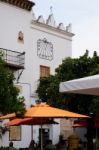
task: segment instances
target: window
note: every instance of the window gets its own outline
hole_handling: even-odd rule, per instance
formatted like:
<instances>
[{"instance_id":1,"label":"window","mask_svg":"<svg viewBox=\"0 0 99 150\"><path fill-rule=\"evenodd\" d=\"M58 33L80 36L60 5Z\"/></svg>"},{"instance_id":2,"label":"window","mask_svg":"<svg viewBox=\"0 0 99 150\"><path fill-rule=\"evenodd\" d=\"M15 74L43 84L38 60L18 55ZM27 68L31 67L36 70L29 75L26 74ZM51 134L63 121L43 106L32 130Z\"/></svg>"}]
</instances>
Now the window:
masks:
<instances>
[{"instance_id":1,"label":"window","mask_svg":"<svg viewBox=\"0 0 99 150\"><path fill-rule=\"evenodd\" d=\"M21 139L21 126L10 126L9 131L9 140L12 141L20 141Z\"/></svg>"},{"instance_id":2,"label":"window","mask_svg":"<svg viewBox=\"0 0 99 150\"><path fill-rule=\"evenodd\" d=\"M50 67L40 65L40 77L46 77L50 75Z\"/></svg>"}]
</instances>

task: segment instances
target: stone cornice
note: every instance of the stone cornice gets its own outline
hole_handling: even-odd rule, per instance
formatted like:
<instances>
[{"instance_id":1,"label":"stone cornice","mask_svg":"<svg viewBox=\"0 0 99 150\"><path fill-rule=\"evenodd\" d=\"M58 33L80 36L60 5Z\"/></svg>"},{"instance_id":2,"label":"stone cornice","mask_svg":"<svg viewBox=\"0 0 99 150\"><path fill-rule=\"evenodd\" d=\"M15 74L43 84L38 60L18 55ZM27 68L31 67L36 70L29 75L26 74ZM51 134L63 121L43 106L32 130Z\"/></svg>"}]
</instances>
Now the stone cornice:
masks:
<instances>
[{"instance_id":1,"label":"stone cornice","mask_svg":"<svg viewBox=\"0 0 99 150\"><path fill-rule=\"evenodd\" d=\"M64 30L58 29L57 27L53 27L46 24L42 23L32 20L31 23L31 24L39 27L40 28L41 26L42 30L48 30L57 34L59 34L63 36L64 37L70 37L70 38L74 36L76 34L74 34L70 32L68 32ZM32 25L31 27L33 27Z\"/></svg>"},{"instance_id":2,"label":"stone cornice","mask_svg":"<svg viewBox=\"0 0 99 150\"><path fill-rule=\"evenodd\" d=\"M35 3L31 1L27 0L0 0L2 2L9 3L10 4L18 7L24 9L28 11L32 11L31 10L33 6L34 4L35 6Z\"/></svg>"}]
</instances>

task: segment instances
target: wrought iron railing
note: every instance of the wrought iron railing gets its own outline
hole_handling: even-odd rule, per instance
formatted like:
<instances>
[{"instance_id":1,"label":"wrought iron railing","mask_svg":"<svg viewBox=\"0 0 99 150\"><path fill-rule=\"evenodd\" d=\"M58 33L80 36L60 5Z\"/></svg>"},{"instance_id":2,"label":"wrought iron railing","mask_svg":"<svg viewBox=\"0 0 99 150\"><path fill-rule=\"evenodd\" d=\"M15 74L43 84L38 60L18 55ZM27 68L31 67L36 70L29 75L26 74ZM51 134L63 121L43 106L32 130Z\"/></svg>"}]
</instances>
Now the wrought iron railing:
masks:
<instances>
[{"instance_id":1,"label":"wrought iron railing","mask_svg":"<svg viewBox=\"0 0 99 150\"><path fill-rule=\"evenodd\" d=\"M13 67L20 68L18 69L24 68L25 60L25 52L22 53L10 50L6 49L0 48L0 52L1 50L3 54L3 59L6 63L7 65L11 66L12 65Z\"/></svg>"}]
</instances>

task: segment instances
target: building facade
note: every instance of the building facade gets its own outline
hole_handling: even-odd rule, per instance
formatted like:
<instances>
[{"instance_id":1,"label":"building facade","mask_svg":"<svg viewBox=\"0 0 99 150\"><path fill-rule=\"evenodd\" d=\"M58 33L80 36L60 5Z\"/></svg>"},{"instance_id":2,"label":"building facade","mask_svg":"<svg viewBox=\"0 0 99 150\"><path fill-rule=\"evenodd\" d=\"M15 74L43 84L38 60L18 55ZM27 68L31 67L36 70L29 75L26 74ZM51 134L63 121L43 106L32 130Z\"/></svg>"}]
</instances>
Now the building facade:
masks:
<instances>
[{"instance_id":1,"label":"building facade","mask_svg":"<svg viewBox=\"0 0 99 150\"><path fill-rule=\"evenodd\" d=\"M4 55L4 60L5 60L8 67L12 70L14 74L16 79L15 82L16 86L20 89L20 95L21 95L25 97L25 103L27 108L31 106L30 105L35 103L35 102L38 98L36 91L38 85L38 81L40 77L45 76L47 76L51 74L54 74L55 68L60 64L61 64L63 59L67 57L71 57L72 51L72 38L74 35L71 30L71 24L67 25L65 28L62 22L58 25L57 26L53 15L54 14L49 15L47 20L44 20L43 16L38 16L40 17L36 18L34 13L33 10L34 3L30 1L26 0L0 0L0 19L1 17L0 26L0 50L3 51ZM15 146L18 147L27 147L29 144L31 137L31 127L27 127L25 126L21 128L21 140L17 141L15 141ZM45 130L46 128L46 133L49 132L49 136L53 141L53 143L57 143L59 138L60 130L60 125L50 125L48 126L44 126ZM0 141L1 145L7 145L8 147L9 139L9 133L6 133L6 137L5 134ZM38 140L38 127L33 127L33 130L34 138L37 142Z\"/></svg>"}]
</instances>

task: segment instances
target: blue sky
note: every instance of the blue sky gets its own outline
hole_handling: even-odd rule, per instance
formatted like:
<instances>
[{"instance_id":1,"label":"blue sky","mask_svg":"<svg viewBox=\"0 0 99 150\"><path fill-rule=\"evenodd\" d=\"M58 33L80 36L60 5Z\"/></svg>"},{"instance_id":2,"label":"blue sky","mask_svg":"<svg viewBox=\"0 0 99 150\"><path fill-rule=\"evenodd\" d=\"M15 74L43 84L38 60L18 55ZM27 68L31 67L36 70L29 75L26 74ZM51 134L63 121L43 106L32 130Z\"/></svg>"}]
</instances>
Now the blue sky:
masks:
<instances>
[{"instance_id":1,"label":"blue sky","mask_svg":"<svg viewBox=\"0 0 99 150\"><path fill-rule=\"evenodd\" d=\"M90 56L92 56L94 50L98 52L99 55L99 0L33 0L35 3L36 4L33 9L36 16L37 18L39 15L43 15L44 19L46 20L48 17L50 13L50 6L51 6L54 8L52 9L54 16L57 25L61 22L63 22L64 26L66 26L70 23L72 23L72 32L76 35L73 37L72 50L72 56L74 57L78 57L84 54L86 49L90 50L89 51Z\"/></svg>"}]
</instances>

